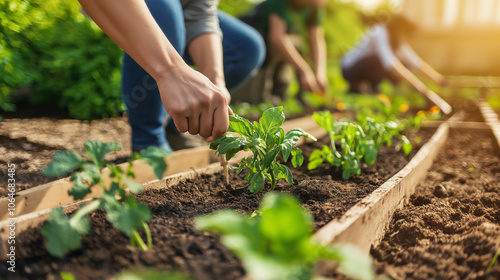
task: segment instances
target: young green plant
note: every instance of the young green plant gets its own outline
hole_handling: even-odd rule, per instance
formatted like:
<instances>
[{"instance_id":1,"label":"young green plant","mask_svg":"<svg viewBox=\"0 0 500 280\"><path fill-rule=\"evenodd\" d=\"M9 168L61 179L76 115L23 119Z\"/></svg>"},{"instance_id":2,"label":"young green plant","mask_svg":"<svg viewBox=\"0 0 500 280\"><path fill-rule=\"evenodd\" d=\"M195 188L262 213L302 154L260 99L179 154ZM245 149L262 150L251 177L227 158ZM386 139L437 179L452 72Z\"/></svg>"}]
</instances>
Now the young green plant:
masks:
<instances>
[{"instance_id":1,"label":"young green plant","mask_svg":"<svg viewBox=\"0 0 500 280\"><path fill-rule=\"evenodd\" d=\"M257 193L263 190L266 179L271 182L271 191L275 188L277 180L281 179L285 179L288 183L293 184L293 180L292 173L286 165L277 162L277 157L281 154L285 162L290 158L293 166L296 167L302 165L304 158L302 154L302 150L294 146L301 137L305 137L316 140L313 136L299 128L295 128L285 133L281 127L285 119L283 111L283 107L274 107L265 111L259 121L252 124L250 121L237 115L230 116L230 122L228 132L233 132L239 134L239 137L227 134L217 139L211 143L210 148L215 150L220 155L225 155L228 162L239 151L243 150L252 152L254 157L242 159L237 168L239 174L242 170L249 170L249 174L245 178L250 184L249 188L252 193Z\"/></svg>"},{"instance_id":2,"label":"young green plant","mask_svg":"<svg viewBox=\"0 0 500 280\"><path fill-rule=\"evenodd\" d=\"M276 280L280 279L295 280L305 280L314 279L314 273L317 262L323 260L335 261L339 266L341 272L354 279L374 279L374 272L370 257L351 246L341 246L323 245L312 241L313 222L312 215L306 211L295 197L285 194L271 193L265 195L261 202L259 210L251 216L246 216L232 210L223 210L195 218L195 224L198 229L213 232L222 236L221 242L235 253L241 260L248 275L251 279L260 280Z\"/></svg>"},{"instance_id":3,"label":"young green plant","mask_svg":"<svg viewBox=\"0 0 500 280\"><path fill-rule=\"evenodd\" d=\"M114 164L108 163L103 159L107 153L119 150L121 146L117 143L102 143L98 141L85 141L83 153L89 157L90 162L73 150L57 152L54 156L54 160L42 170L45 176L60 177L74 170L79 170L69 178L74 184L68 192L76 200L80 200L90 193L92 187L100 187L104 190L103 194L80 208L70 217L66 216L60 206L52 211L48 221L42 228L42 234L46 239L46 249L54 256L63 257L65 253L81 247L81 236L89 233L90 225L87 215L95 210L100 209L106 212L106 217L109 222L128 236L133 247L137 246L145 250L150 249L152 245L152 240L147 222L151 219L150 209L147 205L137 202L133 195L143 191L142 185L131 180L135 177L132 167L133 160L140 159L149 164L157 177L161 178L166 166L164 158L169 154L165 150L155 147L151 147L134 154L129 160L129 167L125 170ZM105 166L109 169L111 182L106 186L102 171ZM147 245L138 233L138 228L143 228L147 238Z\"/></svg>"},{"instance_id":4,"label":"young green plant","mask_svg":"<svg viewBox=\"0 0 500 280\"><path fill-rule=\"evenodd\" d=\"M315 112L312 117L328 134L330 139L330 145L323 145L322 149L319 149L312 152L309 158L308 169L315 169L325 162L332 166L340 167L342 170L342 177L347 180L353 175L359 175L361 172L361 160L364 160L369 165L375 164L381 144L385 142L388 146L392 146L392 140L394 136L400 136L403 144L403 150L407 156L412 150L412 145L404 135L400 135L402 128L394 121L379 123L368 117L363 117L359 118L359 122L353 122L346 120L335 122L332 114L328 111ZM341 145L337 149L337 143Z\"/></svg>"}]
</instances>

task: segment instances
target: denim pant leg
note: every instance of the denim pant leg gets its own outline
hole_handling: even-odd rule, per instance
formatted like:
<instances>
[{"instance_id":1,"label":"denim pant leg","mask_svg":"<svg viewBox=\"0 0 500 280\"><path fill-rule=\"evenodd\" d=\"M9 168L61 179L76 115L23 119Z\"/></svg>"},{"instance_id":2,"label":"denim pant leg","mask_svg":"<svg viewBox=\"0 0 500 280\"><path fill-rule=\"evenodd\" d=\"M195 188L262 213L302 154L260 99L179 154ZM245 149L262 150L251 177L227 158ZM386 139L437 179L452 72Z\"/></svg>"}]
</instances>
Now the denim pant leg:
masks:
<instances>
[{"instance_id":1,"label":"denim pant leg","mask_svg":"<svg viewBox=\"0 0 500 280\"><path fill-rule=\"evenodd\" d=\"M151 146L161 147L170 151L172 150L168 144L165 135L164 123L166 112L162 103L157 85L153 78L145 71L128 55L124 53L122 72L122 97L127 107L127 111L132 131L132 145L133 149L141 149ZM185 47L185 29L182 8L179 0L146 0L149 10L164 33L176 50L182 55Z\"/></svg>"},{"instance_id":2,"label":"denim pant leg","mask_svg":"<svg viewBox=\"0 0 500 280\"><path fill-rule=\"evenodd\" d=\"M250 75L261 66L266 56L266 49L264 41L260 33L249 25L219 10L218 14L219 22L223 35L223 59L225 80L228 90L232 90L252 76Z\"/></svg>"}]
</instances>

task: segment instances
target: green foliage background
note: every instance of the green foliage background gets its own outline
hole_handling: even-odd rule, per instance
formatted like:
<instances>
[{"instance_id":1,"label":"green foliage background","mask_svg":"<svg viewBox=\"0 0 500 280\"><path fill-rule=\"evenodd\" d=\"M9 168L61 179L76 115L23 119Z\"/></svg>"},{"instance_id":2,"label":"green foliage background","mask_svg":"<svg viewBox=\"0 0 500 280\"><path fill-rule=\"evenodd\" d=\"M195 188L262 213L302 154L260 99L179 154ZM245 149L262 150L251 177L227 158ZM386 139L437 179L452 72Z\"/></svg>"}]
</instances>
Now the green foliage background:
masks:
<instances>
[{"instance_id":1,"label":"green foliage background","mask_svg":"<svg viewBox=\"0 0 500 280\"><path fill-rule=\"evenodd\" d=\"M56 0L0 0L0 110L15 110L10 97L20 98L20 92L27 92L27 99L33 104L53 104L68 111L71 117L79 119L94 119L118 115L125 110L120 91L121 49L110 39L91 21L80 12L80 5L78 1ZM344 88L337 64L339 58L358 38L362 33L363 28L354 5L334 0L330 0L327 7L328 16L325 25L329 59L333 65L330 78L333 85L340 87L340 91ZM259 1L251 0L221 0L218 8L237 17L250 9Z\"/></svg>"}]
</instances>

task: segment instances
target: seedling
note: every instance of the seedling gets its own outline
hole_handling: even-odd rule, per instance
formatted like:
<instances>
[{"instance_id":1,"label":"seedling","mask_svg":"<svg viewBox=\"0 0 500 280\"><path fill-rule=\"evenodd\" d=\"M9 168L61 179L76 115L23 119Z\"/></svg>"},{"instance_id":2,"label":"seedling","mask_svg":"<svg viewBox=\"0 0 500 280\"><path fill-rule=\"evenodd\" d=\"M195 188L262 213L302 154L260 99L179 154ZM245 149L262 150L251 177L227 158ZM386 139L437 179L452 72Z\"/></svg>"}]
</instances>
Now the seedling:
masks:
<instances>
[{"instance_id":1,"label":"seedling","mask_svg":"<svg viewBox=\"0 0 500 280\"><path fill-rule=\"evenodd\" d=\"M238 167L232 168L237 170L238 175L242 170L250 170L249 174L244 179L250 183L249 189L253 193L257 193L263 190L266 179L271 182L271 191L275 188L277 180L281 179L285 179L288 183L293 184L293 177L291 172L287 166L277 162L278 155L282 154L285 163L291 156L291 162L294 167L302 165L304 159L302 154L302 150L294 146L301 136L316 140L313 136L298 128L292 129L285 134L282 125L285 119L283 111L283 107L274 107L265 111L259 121L252 124L250 121L237 115L230 116L229 132L234 132L240 135L240 137L234 136L227 134L217 139L211 143L210 148L215 150L220 155L226 155L227 162L240 150L252 151L254 157L242 159Z\"/></svg>"},{"instance_id":2,"label":"seedling","mask_svg":"<svg viewBox=\"0 0 500 280\"><path fill-rule=\"evenodd\" d=\"M263 198L259 209L251 216L246 216L232 210L223 210L196 218L195 224L198 229L213 232L222 236L222 243L235 253L242 261L244 267L251 279L260 280L276 280L280 279L295 280L313 279L313 275L317 262L321 260L331 260L337 263L342 273L355 279L374 279L374 273L371 259L353 246L342 246L322 245L312 241L313 220L311 214L303 208L297 199L290 195L274 193L268 193Z\"/></svg>"},{"instance_id":3,"label":"seedling","mask_svg":"<svg viewBox=\"0 0 500 280\"><path fill-rule=\"evenodd\" d=\"M70 217L64 214L61 207L54 209L51 214L48 222L43 226L41 231L46 240L46 249L54 256L63 257L65 253L81 247L81 236L88 233L90 225L87 215L95 210L100 209L106 212L106 217L109 222L128 236L133 247L138 246L144 250L151 249L152 241L147 223L151 218L150 210L147 205L137 202L133 195L143 191L142 185L131 180L135 176L131 166L134 160L141 159L150 165L157 177L161 178L166 166L164 159L169 153L159 148L151 147L134 154L129 160L129 168L125 171L119 166L104 161L104 157L108 152L117 151L122 147L117 143L102 143L98 141L86 141L82 152L89 157L91 162L83 158L75 150L58 152L54 156L54 160L42 170L45 176L60 177L74 170L80 170L71 176L71 181L75 183L68 192L75 200L80 200L90 193L92 187L100 187L105 191L102 195L80 208ZM110 177L111 181L109 185L105 184L102 172L102 167L107 167L110 171ZM138 228L143 228L147 238L147 246L138 233Z\"/></svg>"},{"instance_id":4,"label":"seedling","mask_svg":"<svg viewBox=\"0 0 500 280\"><path fill-rule=\"evenodd\" d=\"M409 140L404 135L400 135L402 127L393 121L378 123L374 119L367 117L360 117L357 123L346 120L335 122L332 114L327 110L322 112L315 112L312 117L328 134L330 138L330 146L323 145L322 149L316 150L312 152L309 158L308 169L317 169L324 161L330 165L342 168L342 177L347 180L353 175L360 175L361 171L361 160L364 159L365 163L369 165L374 164L378 156L378 152L383 142L391 147L393 137L400 136L403 144L402 144L405 155L408 155L412 151L412 146ZM341 145L337 149L337 143Z\"/></svg>"}]
</instances>

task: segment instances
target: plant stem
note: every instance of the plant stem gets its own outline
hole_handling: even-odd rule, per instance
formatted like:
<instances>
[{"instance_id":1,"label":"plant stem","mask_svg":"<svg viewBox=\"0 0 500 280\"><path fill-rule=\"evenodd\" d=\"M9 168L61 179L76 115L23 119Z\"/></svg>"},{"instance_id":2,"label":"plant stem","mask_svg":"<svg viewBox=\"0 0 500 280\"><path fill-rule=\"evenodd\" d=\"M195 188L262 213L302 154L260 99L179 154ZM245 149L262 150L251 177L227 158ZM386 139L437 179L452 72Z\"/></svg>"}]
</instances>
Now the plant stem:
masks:
<instances>
[{"instance_id":1,"label":"plant stem","mask_svg":"<svg viewBox=\"0 0 500 280\"><path fill-rule=\"evenodd\" d=\"M145 244L143 240L135 229L134 231L133 229L131 239L131 244L132 246L134 241L137 245L138 245L140 249L144 250L148 250L148 246Z\"/></svg>"},{"instance_id":2,"label":"plant stem","mask_svg":"<svg viewBox=\"0 0 500 280\"><path fill-rule=\"evenodd\" d=\"M73 221L79 221L82 217L95 210L99 207L100 203L100 201L99 200L95 200L87 204L78 210L70 219L70 223Z\"/></svg>"},{"instance_id":3,"label":"plant stem","mask_svg":"<svg viewBox=\"0 0 500 280\"><path fill-rule=\"evenodd\" d=\"M500 248L493 257L488 266L486 270L486 272L489 272L490 268L491 269L497 258L500 253Z\"/></svg>"},{"instance_id":4,"label":"plant stem","mask_svg":"<svg viewBox=\"0 0 500 280\"><path fill-rule=\"evenodd\" d=\"M147 245L148 249L151 249L152 247L152 239L150 231L148 226L146 222L143 222L143 227L145 231L147 239Z\"/></svg>"},{"instance_id":5,"label":"plant stem","mask_svg":"<svg viewBox=\"0 0 500 280\"><path fill-rule=\"evenodd\" d=\"M276 181L274 173L274 169L271 169L270 176L271 174L271 190L274 190L276 183Z\"/></svg>"}]
</instances>

